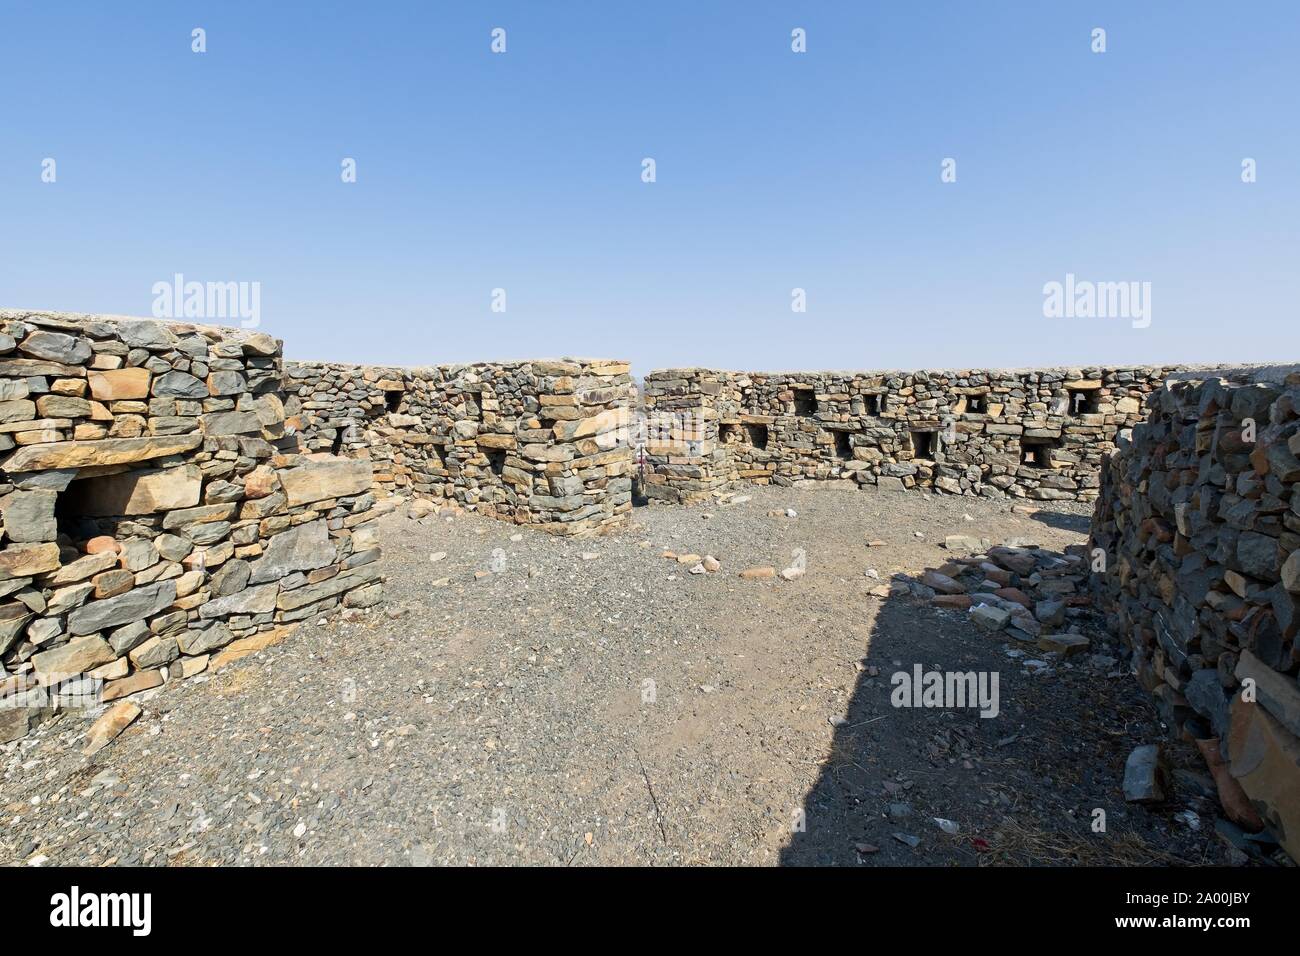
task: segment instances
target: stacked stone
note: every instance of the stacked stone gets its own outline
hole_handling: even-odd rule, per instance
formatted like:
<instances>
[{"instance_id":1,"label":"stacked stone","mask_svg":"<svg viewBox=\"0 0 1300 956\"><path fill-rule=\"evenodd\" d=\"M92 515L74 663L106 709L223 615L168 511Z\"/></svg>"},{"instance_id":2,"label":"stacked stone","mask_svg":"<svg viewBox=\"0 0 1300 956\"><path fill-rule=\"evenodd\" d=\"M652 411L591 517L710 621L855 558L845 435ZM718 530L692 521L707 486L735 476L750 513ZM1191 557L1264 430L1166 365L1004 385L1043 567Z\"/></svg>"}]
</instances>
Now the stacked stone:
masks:
<instances>
[{"instance_id":1,"label":"stacked stone","mask_svg":"<svg viewBox=\"0 0 1300 956\"><path fill-rule=\"evenodd\" d=\"M303 449L367 459L372 464L377 492L390 494L410 492L415 480L402 443L403 430L418 424L411 416L402 414L401 408L412 372L405 369L332 363L285 362L284 377L286 427L299 434Z\"/></svg>"},{"instance_id":2,"label":"stacked stone","mask_svg":"<svg viewBox=\"0 0 1300 956\"><path fill-rule=\"evenodd\" d=\"M656 389L673 389L673 409L717 414L719 455L708 451L692 462L654 461L655 473L664 483L703 478L692 490L706 496L719 482L790 483L839 479L894 489L925 487L948 493L1047 500L1094 500L1102 456L1113 448L1115 433L1139 420L1142 401L1175 369L1163 367L1054 369L1005 372L982 370L857 373L734 373L699 369L656 371L647 376L647 410Z\"/></svg>"},{"instance_id":3,"label":"stacked stone","mask_svg":"<svg viewBox=\"0 0 1300 956\"><path fill-rule=\"evenodd\" d=\"M733 477L727 452L721 445L719 427L724 400L723 391L726 374L704 369L669 369L652 372L644 378L643 401L645 412L645 472L644 491L646 498L673 503L691 503L706 499L729 484Z\"/></svg>"},{"instance_id":4,"label":"stacked stone","mask_svg":"<svg viewBox=\"0 0 1300 956\"><path fill-rule=\"evenodd\" d=\"M117 700L207 668L211 655L294 621L329 611L341 602L367 606L380 597L376 541L364 524L376 516L368 463L297 452L296 439L285 435L280 341L262 333L193 325L50 313L0 311L0 627L0 742L16 738L60 703Z\"/></svg>"},{"instance_id":5,"label":"stacked stone","mask_svg":"<svg viewBox=\"0 0 1300 956\"><path fill-rule=\"evenodd\" d=\"M1105 464L1092 530L1093 543L1105 553L1108 565L1095 584L1115 630L1131 642L1137 678L1151 692L1170 731L1198 742L1212 765L1222 757L1229 774L1219 786L1225 809L1237 805L1225 788L1242 788L1253 806L1229 815L1247 831L1266 823L1290 854L1300 859L1300 549L1300 376L1293 373L1280 382L1231 383L1222 379L1177 381L1151 396L1149 417Z\"/></svg>"},{"instance_id":6,"label":"stacked stone","mask_svg":"<svg viewBox=\"0 0 1300 956\"><path fill-rule=\"evenodd\" d=\"M340 432L354 437L338 447L342 454L371 459L380 489L451 503L493 517L568 535L586 534L619 524L631 507L632 450L628 442L628 411L634 392L627 362L565 359L438 366L402 370L292 362L285 375L293 394L288 403L309 448L336 442Z\"/></svg>"},{"instance_id":7,"label":"stacked stone","mask_svg":"<svg viewBox=\"0 0 1300 956\"><path fill-rule=\"evenodd\" d=\"M1092 601L1087 591L1088 564L1084 546L1072 546L1059 554L1032 547L987 547L987 543L956 534L945 539L949 550L978 552L968 556L954 556L939 568L927 568L911 587L912 592L930 600L936 606L967 611L978 626L1066 658L1090 650L1090 641L1079 629L1088 617Z\"/></svg>"}]
</instances>

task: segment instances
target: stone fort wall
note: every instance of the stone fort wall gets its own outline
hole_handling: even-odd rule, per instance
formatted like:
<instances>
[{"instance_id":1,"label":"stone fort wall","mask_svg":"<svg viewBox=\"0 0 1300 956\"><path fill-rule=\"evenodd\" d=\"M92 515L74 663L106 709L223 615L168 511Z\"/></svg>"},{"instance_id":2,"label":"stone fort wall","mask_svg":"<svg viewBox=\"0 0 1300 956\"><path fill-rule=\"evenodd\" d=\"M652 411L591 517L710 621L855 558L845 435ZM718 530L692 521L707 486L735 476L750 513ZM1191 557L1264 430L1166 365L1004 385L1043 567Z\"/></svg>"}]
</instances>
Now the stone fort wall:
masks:
<instances>
[{"instance_id":1,"label":"stone fort wall","mask_svg":"<svg viewBox=\"0 0 1300 956\"><path fill-rule=\"evenodd\" d=\"M379 545L367 525L378 514L369 464L305 450L285 427L281 342L264 333L156 321L4 310L0 318L0 743L15 739L61 708L112 703L109 722L130 717L129 697L271 641L280 630L343 605L366 606L380 600Z\"/></svg>"},{"instance_id":2,"label":"stone fort wall","mask_svg":"<svg viewBox=\"0 0 1300 956\"><path fill-rule=\"evenodd\" d=\"M956 371L744 373L695 368L654 371L645 377L644 396L647 419L681 420L684 425L657 428L647 446L646 494L653 499L676 502L699 500L734 484L840 480L892 489L926 488L945 493L1048 500L1094 500L1098 493L1100 469L1119 432L1140 420L1144 401L1177 367L1093 367L1015 371L972 370Z\"/></svg>"},{"instance_id":3,"label":"stone fort wall","mask_svg":"<svg viewBox=\"0 0 1300 956\"><path fill-rule=\"evenodd\" d=\"M1107 610L1110 627L1130 643L1137 678L1152 695L1171 735L1194 743L1206 757L1230 822L1222 834L1232 843L1267 826L1294 859L1300 859L1300 388L1300 373L1262 382L1235 383L1216 377L1176 381L1151 396L1145 418L1104 464L1092 527L1092 544L1104 558L1102 572L1093 576L1098 601Z\"/></svg>"},{"instance_id":4,"label":"stone fort wall","mask_svg":"<svg viewBox=\"0 0 1300 956\"><path fill-rule=\"evenodd\" d=\"M632 508L632 448L626 437L628 410L635 394L626 361L563 359L399 369L323 363L289 362L285 369L286 414L307 447L370 461L378 490L423 498L558 534L577 536L606 531L622 523Z\"/></svg>"}]
</instances>

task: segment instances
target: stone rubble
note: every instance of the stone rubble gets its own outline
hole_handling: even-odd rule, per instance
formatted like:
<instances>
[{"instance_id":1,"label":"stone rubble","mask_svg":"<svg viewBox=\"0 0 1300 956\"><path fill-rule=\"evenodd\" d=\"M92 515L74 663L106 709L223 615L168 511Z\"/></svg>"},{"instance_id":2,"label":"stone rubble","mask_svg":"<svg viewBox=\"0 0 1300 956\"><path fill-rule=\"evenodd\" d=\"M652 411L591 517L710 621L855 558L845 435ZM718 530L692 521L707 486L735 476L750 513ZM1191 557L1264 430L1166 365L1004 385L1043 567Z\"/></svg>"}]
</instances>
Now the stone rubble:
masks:
<instances>
[{"instance_id":1,"label":"stone rubble","mask_svg":"<svg viewBox=\"0 0 1300 956\"><path fill-rule=\"evenodd\" d=\"M972 621L986 630L1034 646L1047 653L1067 659L1090 649L1091 641L1075 628L1095 624L1087 585L1088 571L1085 546L1072 546L1061 554L1033 547L997 546L977 555L955 556L939 568L927 568L911 585L912 592L938 606L967 611Z\"/></svg>"}]
</instances>

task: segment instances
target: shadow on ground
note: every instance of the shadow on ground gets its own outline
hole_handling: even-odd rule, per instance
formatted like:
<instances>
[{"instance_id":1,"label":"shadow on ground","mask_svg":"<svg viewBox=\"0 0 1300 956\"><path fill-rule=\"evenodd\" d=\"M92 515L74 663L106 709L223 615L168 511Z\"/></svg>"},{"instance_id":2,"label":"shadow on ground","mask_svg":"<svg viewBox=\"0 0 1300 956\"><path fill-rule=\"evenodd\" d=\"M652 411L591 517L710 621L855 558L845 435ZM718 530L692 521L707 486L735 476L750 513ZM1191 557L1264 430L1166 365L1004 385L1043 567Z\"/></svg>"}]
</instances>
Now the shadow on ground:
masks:
<instances>
[{"instance_id":1,"label":"shadow on ground","mask_svg":"<svg viewBox=\"0 0 1300 956\"><path fill-rule=\"evenodd\" d=\"M1031 516L1033 520L1040 522L1054 528L1087 534L1090 530L1091 516L1065 512L1038 511Z\"/></svg>"},{"instance_id":2,"label":"shadow on ground","mask_svg":"<svg viewBox=\"0 0 1300 956\"><path fill-rule=\"evenodd\" d=\"M1031 674L1022 662L1044 657L1034 644L1016 644L1021 657L1008 656L1009 638L980 630L963 611L943 610L907 593L886 599L878 611L868 650L842 724L834 732L830 755L803 803L803 816L780 855L781 865L979 865L1002 864L1109 865L1207 862L1206 839L1172 820L1177 804L1151 811L1124 803L1121 787L1125 759L1134 746L1162 738L1156 715L1130 675L1053 662L1050 674ZM893 707L893 674L912 673L918 663L923 669L998 674L998 715L982 718L978 707ZM1093 833L1094 810L1106 811L1107 832ZM1119 654L1098 630L1092 650ZM946 832L936 818L956 824L957 833Z\"/></svg>"}]
</instances>

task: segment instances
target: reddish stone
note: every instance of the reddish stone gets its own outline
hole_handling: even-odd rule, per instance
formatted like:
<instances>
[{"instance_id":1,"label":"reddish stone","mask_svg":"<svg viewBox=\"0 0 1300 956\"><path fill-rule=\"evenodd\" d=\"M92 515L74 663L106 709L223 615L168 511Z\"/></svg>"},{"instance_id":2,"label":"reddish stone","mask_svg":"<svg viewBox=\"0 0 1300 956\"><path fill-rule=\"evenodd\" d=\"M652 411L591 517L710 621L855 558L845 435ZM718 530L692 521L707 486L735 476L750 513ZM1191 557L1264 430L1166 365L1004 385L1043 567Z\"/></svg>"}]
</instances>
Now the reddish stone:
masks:
<instances>
[{"instance_id":1,"label":"reddish stone","mask_svg":"<svg viewBox=\"0 0 1300 956\"><path fill-rule=\"evenodd\" d=\"M84 549L87 554L94 554L108 551L112 551L116 553L120 552L120 545L113 537L106 535L102 535L91 538L87 541Z\"/></svg>"},{"instance_id":2,"label":"reddish stone","mask_svg":"<svg viewBox=\"0 0 1300 956\"><path fill-rule=\"evenodd\" d=\"M1017 588L1011 587L1003 587L994 592L996 596L1019 604L1029 609L1033 609L1033 600L1026 594Z\"/></svg>"}]
</instances>

